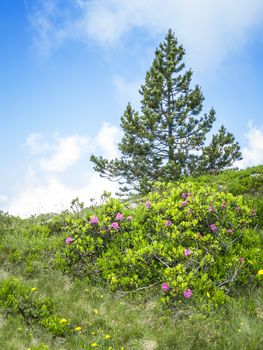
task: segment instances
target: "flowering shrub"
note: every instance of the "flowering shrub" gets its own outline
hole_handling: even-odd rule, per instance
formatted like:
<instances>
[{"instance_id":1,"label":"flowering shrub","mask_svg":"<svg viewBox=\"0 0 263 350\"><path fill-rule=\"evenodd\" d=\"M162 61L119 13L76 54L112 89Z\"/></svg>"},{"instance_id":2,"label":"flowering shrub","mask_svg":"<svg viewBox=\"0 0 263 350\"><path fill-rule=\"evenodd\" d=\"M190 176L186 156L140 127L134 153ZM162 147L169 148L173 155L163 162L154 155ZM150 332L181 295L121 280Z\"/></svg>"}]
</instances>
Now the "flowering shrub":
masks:
<instances>
[{"instance_id":1,"label":"flowering shrub","mask_svg":"<svg viewBox=\"0 0 263 350\"><path fill-rule=\"evenodd\" d=\"M100 278L109 282L113 290L118 288L127 289L135 289L158 284L163 292L162 301L174 303L189 299L203 302L212 306L217 306L225 302L229 295L234 294L236 286L253 281L257 281L256 275L260 267L260 244L258 235L249 228L254 219L255 213L245 206L241 197L236 197L229 193L218 192L211 187L201 186L193 182L172 184L158 184L153 192L148 195L147 200L131 210L118 200L110 198L104 205L94 209L93 218L97 217L96 226L92 222L91 216L72 220L65 226L65 237L71 237L72 241L66 245L63 254L66 271L79 275L87 275L91 278Z\"/></svg>"}]
</instances>

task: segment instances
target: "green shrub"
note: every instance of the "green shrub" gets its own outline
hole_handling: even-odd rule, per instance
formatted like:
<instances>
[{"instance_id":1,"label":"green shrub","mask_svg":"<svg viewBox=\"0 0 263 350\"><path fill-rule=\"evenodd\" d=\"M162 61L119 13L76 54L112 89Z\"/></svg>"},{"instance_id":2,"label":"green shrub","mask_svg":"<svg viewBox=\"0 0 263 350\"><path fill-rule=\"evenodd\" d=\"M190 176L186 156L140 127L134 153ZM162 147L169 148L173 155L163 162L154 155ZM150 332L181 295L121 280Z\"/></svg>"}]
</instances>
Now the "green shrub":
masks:
<instances>
[{"instance_id":1,"label":"green shrub","mask_svg":"<svg viewBox=\"0 0 263 350\"><path fill-rule=\"evenodd\" d=\"M69 321L53 314L53 301L49 298L41 298L35 287L31 288L14 277L6 280L0 281L0 300L1 308L8 313L17 314L22 315L28 322L35 321L47 329L55 336L62 336L69 332L75 331L74 330Z\"/></svg>"},{"instance_id":2,"label":"green shrub","mask_svg":"<svg viewBox=\"0 0 263 350\"><path fill-rule=\"evenodd\" d=\"M215 191L213 187L200 186L195 182L181 183L174 184L158 184L153 192L149 194L147 202L139 205L132 209L126 208L123 203L116 199L109 198L104 205L94 209L94 215L69 219L64 229L66 242L64 251L56 257L66 271L78 276L86 275L94 279L103 279L110 283L112 289L133 289L144 288L156 284L163 288L163 301L174 303L186 302L189 298L216 307L225 302L229 296L233 295L237 286L247 283L256 283L256 273L260 267L260 240L256 232L250 229L255 219L255 211L244 204L242 197L236 197L229 193Z\"/></svg>"},{"instance_id":3,"label":"green shrub","mask_svg":"<svg viewBox=\"0 0 263 350\"><path fill-rule=\"evenodd\" d=\"M257 216L254 222L256 227L263 228L263 165L241 170L231 170L225 171L218 175L214 176L209 175L205 175L195 178L190 178L194 181L198 183L203 185L208 184L212 185L220 191L229 192L235 195L244 195L245 201L249 206L255 208L257 212Z\"/></svg>"},{"instance_id":4,"label":"green shrub","mask_svg":"<svg viewBox=\"0 0 263 350\"><path fill-rule=\"evenodd\" d=\"M20 274L28 276L38 276L41 270L48 268L52 262L54 255L61 246L61 240L59 236L55 235L50 235L50 229L44 225L29 222L29 219L21 220L17 223L12 217L9 227L6 228L7 232L0 236L0 248L1 252L0 257L0 263L4 266L10 264L18 270Z\"/></svg>"},{"instance_id":5,"label":"green shrub","mask_svg":"<svg viewBox=\"0 0 263 350\"><path fill-rule=\"evenodd\" d=\"M10 215L0 210L0 239L5 235L14 232L17 225L21 223L22 219Z\"/></svg>"},{"instance_id":6,"label":"green shrub","mask_svg":"<svg viewBox=\"0 0 263 350\"><path fill-rule=\"evenodd\" d=\"M200 184L208 184L216 186L220 191L226 191L236 195L244 194L259 195L263 195L263 166L258 166L242 170L229 170L225 171L218 175L203 175L195 178L190 177L191 181L197 182Z\"/></svg>"}]
</instances>

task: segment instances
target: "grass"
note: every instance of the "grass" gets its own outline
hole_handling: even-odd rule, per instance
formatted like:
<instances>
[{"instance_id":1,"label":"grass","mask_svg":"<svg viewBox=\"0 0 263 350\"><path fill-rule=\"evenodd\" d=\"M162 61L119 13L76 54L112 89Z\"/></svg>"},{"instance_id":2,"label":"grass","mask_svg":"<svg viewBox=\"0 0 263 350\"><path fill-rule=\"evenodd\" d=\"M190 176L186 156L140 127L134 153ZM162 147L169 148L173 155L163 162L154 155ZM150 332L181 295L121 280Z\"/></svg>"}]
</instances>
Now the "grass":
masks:
<instances>
[{"instance_id":1,"label":"grass","mask_svg":"<svg viewBox=\"0 0 263 350\"><path fill-rule=\"evenodd\" d=\"M71 324L82 329L60 336L55 336L33 319L28 319L18 312L0 305L0 349L7 350L83 350L87 349L118 350L167 350L175 349L184 350L214 349L241 350L263 350L263 288L253 289L237 290L237 298L208 315L200 313L199 308L192 301L176 305L174 309L170 309L164 306L160 300L161 291L159 286L132 293L111 292L107 286L88 279L72 279L54 266L54 256L63 243L58 233L52 231L46 222L47 217L32 218L25 220L8 216L0 213L0 283L11 277L15 277L23 284L36 289L33 293L38 298L48 297L54 303L54 312L58 317L70 320ZM234 183L232 172L230 180ZM248 192L253 193L252 186ZM262 170L257 168L258 172Z\"/></svg>"},{"instance_id":2,"label":"grass","mask_svg":"<svg viewBox=\"0 0 263 350\"><path fill-rule=\"evenodd\" d=\"M72 281L57 270L37 277L31 278L23 278L28 284L37 288L36 293L50 297L54 301L56 313L69 320L74 324L83 327L80 334L66 336L65 338L55 337L44 329L33 322L28 324L22 316L2 313L0 320L0 348L8 350L25 349L29 348L35 349L42 344L47 346L46 349L92 349L91 344L97 343L99 349L107 349L111 346L115 349L143 349L147 350L186 349L262 349L263 343L263 290L256 290L239 297L238 301L233 301L206 317L198 312L198 309L194 306L179 305L175 310L164 309L159 300L159 296L156 290L151 290L132 295L113 294L104 286L97 286L85 279ZM2 270L0 278L6 278L8 274ZM110 336L109 340L104 339L106 334Z\"/></svg>"}]
</instances>

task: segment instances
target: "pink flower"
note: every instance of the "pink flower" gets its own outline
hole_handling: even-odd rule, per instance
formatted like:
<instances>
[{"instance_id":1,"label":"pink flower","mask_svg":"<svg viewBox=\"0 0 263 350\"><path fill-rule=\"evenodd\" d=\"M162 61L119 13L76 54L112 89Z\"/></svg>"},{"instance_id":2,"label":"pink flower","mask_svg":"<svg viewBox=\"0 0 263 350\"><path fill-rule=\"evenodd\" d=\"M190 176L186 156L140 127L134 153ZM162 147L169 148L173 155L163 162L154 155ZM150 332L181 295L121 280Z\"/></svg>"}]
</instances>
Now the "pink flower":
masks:
<instances>
[{"instance_id":1,"label":"pink flower","mask_svg":"<svg viewBox=\"0 0 263 350\"><path fill-rule=\"evenodd\" d=\"M73 241L72 237L68 236L70 237L68 237L65 239L65 243L68 245L72 243Z\"/></svg>"},{"instance_id":2,"label":"pink flower","mask_svg":"<svg viewBox=\"0 0 263 350\"><path fill-rule=\"evenodd\" d=\"M122 221L121 220L123 219L123 214L122 214L118 212L116 216L116 220Z\"/></svg>"},{"instance_id":3,"label":"pink flower","mask_svg":"<svg viewBox=\"0 0 263 350\"><path fill-rule=\"evenodd\" d=\"M208 210L210 211L208 212L215 212L215 208L212 206L210 206Z\"/></svg>"},{"instance_id":4,"label":"pink flower","mask_svg":"<svg viewBox=\"0 0 263 350\"><path fill-rule=\"evenodd\" d=\"M167 227L172 225L172 221L171 220L167 220L165 223L165 227L166 225Z\"/></svg>"},{"instance_id":5,"label":"pink flower","mask_svg":"<svg viewBox=\"0 0 263 350\"><path fill-rule=\"evenodd\" d=\"M132 221L133 217L131 216L129 216L125 219L127 219L127 221Z\"/></svg>"},{"instance_id":6,"label":"pink flower","mask_svg":"<svg viewBox=\"0 0 263 350\"><path fill-rule=\"evenodd\" d=\"M162 290L165 292L169 291L170 287L168 283L162 283Z\"/></svg>"},{"instance_id":7,"label":"pink flower","mask_svg":"<svg viewBox=\"0 0 263 350\"><path fill-rule=\"evenodd\" d=\"M116 229L120 228L119 227L119 226L118 222L114 222L111 224L111 228Z\"/></svg>"},{"instance_id":8,"label":"pink flower","mask_svg":"<svg viewBox=\"0 0 263 350\"><path fill-rule=\"evenodd\" d=\"M192 254L192 251L188 249L185 249L184 252L184 256L188 256Z\"/></svg>"},{"instance_id":9,"label":"pink flower","mask_svg":"<svg viewBox=\"0 0 263 350\"><path fill-rule=\"evenodd\" d=\"M151 206L151 203L148 199L145 203L145 206L148 210Z\"/></svg>"},{"instance_id":10,"label":"pink flower","mask_svg":"<svg viewBox=\"0 0 263 350\"><path fill-rule=\"evenodd\" d=\"M181 197L185 199L187 198L188 194L184 192L185 193L182 193Z\"/></svg>"},{"instance_id":11,"label":"pink flower","mask_svg":"<svg viewBox=\"0 0 263 350\"><path fill-rule=\"evenodd\" d=\"M183 207L186 207L188 203L188 200L181 202L181 206Z\"/></svg>"},{"instance_id":12,"label":"pink flower","mask_svg":"<svg viewBox=\"0 0 263 350\"><path fill-rule=\"evenodd\" d=\"M242 257L239 257L239 261L240 263L244 263L245 261L246 260Z\"/></svg>"},{"instance_id":13,"label":"pink flower","mask_svg":"<svg viewBox=\"0 0 263 350\"><path fill-rule=\"evenodd\" d=\"M185 290L185 292L183 294L186 299L189 299L192 295L193 294L191 289L189 289Z\"/></svg>"},{"instance_id":14,"label":"pink flower","mask_svg":"<svg viewBox=\"0 0 263 350\"><path fill-rule=\"evenodd\" d=\"M226 230L227 234L229 234L229 235L233 233L233 230L229 228L229 229Z\"/></svg>"},{"instance_id":15,"label":"pink flower","mask_svg":"<svg viewBox=\"0 0 263 350\"><path fill-rule=\"evenodd\" d=\"M212 232L216 232L217 228L218 227L214 224L212 224L211 223L210 228Z\"/></svg>"},{"instance_id":16,"label":"pink flower","mask_svg":"<svg viewBox=\"0 0 263 350\"><path fill-rule=\"evenodd\" d=\"M90 223L93 224L98 224L99 222L99 220L97 216L92 216L90 220Z\"/></svg>"}]
</instances>

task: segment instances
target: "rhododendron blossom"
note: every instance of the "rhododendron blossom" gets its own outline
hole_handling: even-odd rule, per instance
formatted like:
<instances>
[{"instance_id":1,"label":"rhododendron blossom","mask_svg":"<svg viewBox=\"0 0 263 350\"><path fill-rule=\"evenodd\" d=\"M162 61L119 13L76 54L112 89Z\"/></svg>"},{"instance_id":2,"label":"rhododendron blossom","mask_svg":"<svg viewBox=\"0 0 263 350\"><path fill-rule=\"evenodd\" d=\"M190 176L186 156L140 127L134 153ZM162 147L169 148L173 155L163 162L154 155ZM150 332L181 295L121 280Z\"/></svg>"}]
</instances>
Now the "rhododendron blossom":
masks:
<instances>
[{"instance_id":1,"label":"rhododendron blossom","mask_svg":"<svg viewBox=\"0 0 263 350\"><path fill-rule=\"evenodd\" d=\"M189 299L192 295L193 294L191 289L187 289L183 294L186 299Z\"/></svg>"},{"instance_id":2,"label":"rhododendron blossom","mask_svg":"<svg viewBox=\"0 0 263 350\"><path fill-rule=\"evenodd\" d=\"M188 256L192 254L192 251L188 249L185 249L184 252L184 256Z\"/></svg>"},{"instance_id":3,"label":"rhododendron blossom","mask_svg":"<svg viewBox=\"0 0 263 350\"><path fill-rule=\"evenodd\" d=\"M118 212L116 216L116 220L122 221L121 220L123 219L123 214L122 214Z\"/></svg>"},{"instance_id":4,"label":"rhododendron blossom","mask_svg":"<svg viewBox=\"0 0 263 350\"><path fill-rule=\"evenodd\" d=\"M112 228L117 229L119 228L119 226L118 222L113 222L111 225Z\"/></svg>"},{"instance_id":5,"label":"rhododendron blossom","mask_svg":"<svg viewBox=\"0 0 263 350\"><path fill-rule=\"evenodd\" d=\"M90 220L90 223L93 224L98 224L99 222L99 220L97 216L92 216Z\"/></svg>"},{"instance_id":6,"label":"rhododendron blossom","mask_svg":"<svg viewBox=\"0 0 263 350\"><path fill-rule=\"evenodd\" d=\"M169 291L170 287L168 283L164 282L166 283L162 283L162 290L166 292Z\"/></svg>"},{"instance_id":7,"label":"rhododendron blossom","mask_svg":"<svg viewBox=\"0 0 263 350\"><path fill-rule=\"evenodd\" d=\"M211 224L210 227L211 231L215 232L217 230L217 226L215 224Z\"/></svg>"},{"instance_id":8,"label":"rhododendron blossom","mask_svg":"<svg viewBox=\"0 0 263 350\"><path fill-rule=\"evenodd\" d=\"M167 227L172 225L172 221L171 220L167 220L165 223L165 227L166 225Z\"/></svg>"},{"instance_id":9,"label":"rhododendron blossom","mask_svg":"<svg viewBox=\"0 0 263 350\"><path fill-rule=\"evenodd\" d=\"M67 244L71 244L73 242L73 238L71 237L67 237L65 240L66 245Z\"/></svg>"}]
</instances>

